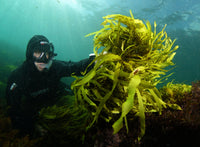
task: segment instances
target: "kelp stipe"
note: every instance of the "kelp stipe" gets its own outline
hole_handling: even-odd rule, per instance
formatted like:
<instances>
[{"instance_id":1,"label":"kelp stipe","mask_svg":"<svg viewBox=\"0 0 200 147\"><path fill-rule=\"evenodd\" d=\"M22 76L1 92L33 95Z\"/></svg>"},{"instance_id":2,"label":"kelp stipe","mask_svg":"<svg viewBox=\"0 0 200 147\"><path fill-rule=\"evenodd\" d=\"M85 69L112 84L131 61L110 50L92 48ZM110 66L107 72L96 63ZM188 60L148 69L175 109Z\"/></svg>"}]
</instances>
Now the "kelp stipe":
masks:
<instances>
[{"instance_id":1,"label":"kelp stipe","mask_svg":"<svg viewBox=\"0 0 200 147\"><path fill-rule=\"evenodd\" d=\"M75 93L76 103L87 109L93 117L92 121L88 126L87 130L100 118L105 120L108 123L112 123L114 134L119 132L121 128L125 125L128 133L128 119L136 117L139 117L141 130L138 139L139 139L145 134L145 112L157 112L161 114L162 109L171 105L161 100L161 94L155 86L162 81L161 75L167 76L166 74L168 70L164 69L167 67L175 64L171 61L175 55L175 51L179 46L172 47L175 41L173 41L168 37L164 27L158 34L156 31L156 22L154 22L154 32L151 28L151 24L147 21L145 25L141 20L134 18L132 13L130 10L131 17L118 14L109 15L104 17L104 21L102 24L104 28L96 32L87 35L87 36L94 35L94 51L96 58L92 61L96 63L93 69L83 77L76 77L76 79L71 86ZM98 50L103 48L102 53ZM176 109L180 109L177 105Z\"/></svg>"}]
</instances>

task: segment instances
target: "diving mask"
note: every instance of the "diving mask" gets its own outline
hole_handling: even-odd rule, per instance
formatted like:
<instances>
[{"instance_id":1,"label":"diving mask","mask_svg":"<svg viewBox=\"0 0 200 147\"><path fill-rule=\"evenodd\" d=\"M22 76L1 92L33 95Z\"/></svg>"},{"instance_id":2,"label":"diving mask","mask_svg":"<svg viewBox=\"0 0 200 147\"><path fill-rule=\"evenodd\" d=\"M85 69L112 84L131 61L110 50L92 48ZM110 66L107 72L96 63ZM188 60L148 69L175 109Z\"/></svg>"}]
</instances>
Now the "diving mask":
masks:
<instances>
[{"instance_id":1,"label":"diving mask","mask_svg":"<svg viewBox=\"0 0 200 147\"><path fill-rule=\"evenodd\" d=\"M36 47L34 50L33 54L33 58L34 62L43 63L47 63L52 59L54 59L52 58L58 54L55 54L54 52L54 48L52 43L49 43L45 41L41 41L40 44L40 46Z\"/></svg>"}]
</instances>

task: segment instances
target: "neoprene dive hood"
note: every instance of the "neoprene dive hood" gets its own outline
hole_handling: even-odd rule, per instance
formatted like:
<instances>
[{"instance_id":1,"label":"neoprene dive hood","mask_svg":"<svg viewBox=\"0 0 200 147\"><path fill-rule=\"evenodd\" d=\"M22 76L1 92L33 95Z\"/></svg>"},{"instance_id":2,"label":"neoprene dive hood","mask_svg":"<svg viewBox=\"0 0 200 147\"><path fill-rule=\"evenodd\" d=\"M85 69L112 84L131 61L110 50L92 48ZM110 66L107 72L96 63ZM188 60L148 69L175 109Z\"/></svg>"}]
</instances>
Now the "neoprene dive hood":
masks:
<instances>
[{"instance_id":1,"label":"neoprene dive hood","mask_svg":"<svg viewBox=\"0 0 200 147\"><path fill-rule=\"evenodd\" d=\"M29 61L36 62L34 61L38 62L42 62L46 63L50 61L54 56L58 55L54 53L54 47L52 43L49 43L49 41L45 36L41 35L36 35L32 37L29 41L27 46L26 55L26 60ZM33 55L34 52L40 52L41 54L41 56L39 58L35 58ZM47 59L46 54L50 55L49 56Z\"/></svg>"}]
</instances>

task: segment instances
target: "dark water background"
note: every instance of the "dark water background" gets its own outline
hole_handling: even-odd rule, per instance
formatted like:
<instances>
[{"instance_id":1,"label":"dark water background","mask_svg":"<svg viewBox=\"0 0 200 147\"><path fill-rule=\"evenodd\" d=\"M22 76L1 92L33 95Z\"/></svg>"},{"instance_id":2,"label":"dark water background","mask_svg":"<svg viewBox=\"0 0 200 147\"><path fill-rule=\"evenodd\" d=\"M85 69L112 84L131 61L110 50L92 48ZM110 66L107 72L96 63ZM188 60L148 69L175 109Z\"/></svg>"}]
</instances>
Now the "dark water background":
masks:
<instances>
[{"instance_id":1,"label":"dark water background","mask_svg":"<svg viewBox=\"0 0 200 147\"><path fill-rule=\"evenodd\" d=\"M180 46L174 59L176 66L177 67L171 71L175 73L169 78L169 81L175 78L175 82L190 84L193 81L200 80L200 8L200 0L118 0L0 0L0 83L0 97L4 97L3 91L7 78L11 71L25 59L25 52L27 43L32 36L36 34L41 34L46 36L54 44L56 53L58 53L57 59L69 61L68 60L77 61L84 58L87 58L89 53L93 52L93 37L84 38L86 34L96 31L102 28L101 23L103 21L102 17L111 14L116 14L116 13L130 16L129 11L131 9L135 18L143 20L149 20L152 25L155 20L158 25L158 31L167 24L166 30L169 36L173 39L177 39L176 44Z\"/></svg>"}]
</instances>

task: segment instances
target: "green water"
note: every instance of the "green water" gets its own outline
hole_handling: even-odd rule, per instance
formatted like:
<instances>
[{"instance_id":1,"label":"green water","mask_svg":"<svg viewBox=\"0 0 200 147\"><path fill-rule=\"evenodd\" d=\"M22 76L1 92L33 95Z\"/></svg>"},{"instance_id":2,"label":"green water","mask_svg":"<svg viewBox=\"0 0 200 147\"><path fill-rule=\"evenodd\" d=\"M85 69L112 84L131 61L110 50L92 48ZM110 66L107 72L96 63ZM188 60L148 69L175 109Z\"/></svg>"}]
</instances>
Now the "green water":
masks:
<instances>
[{"instance_id":1,"label":"green water","mask_svg":"<svg viewBox=\"0 0 200 147\"><path fill-rule=\"evenodd\" d=\"M88 57L89 53L93 52L93 37L84 38L86 34L93 32L102 28L101 23L103 21L102 17L111 14L117 14L129 15L129 10L133 10L134 17L143 20L149 20L152 24L155 20L158 25L158 30L167 24L166 30L169 36L173 39L177 39L176 44L180 45L174 60L177 67L171 71L175 73L168 79L170 80L175 79L176 82L191 84L192 81L200 80L200 38L200 2L196 0L184 0L184 4L182 0L139 0L141 1L135 0L83 0L0 0L0 61L1 65L0 70L0 86L4 88L8 76L13 68L23 62L25 58L25 52L27 43L32 36L36 34L41 34L46 36L55 45L55 51L59 55L55 58L66 61L72 60L75 61ZM0 91L2 98L3 96L3 90Z\"/></svg>"}]
</instances>

